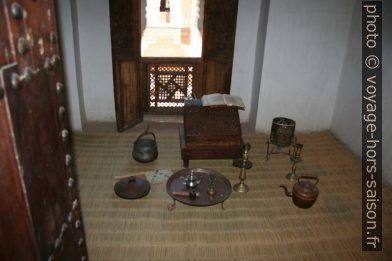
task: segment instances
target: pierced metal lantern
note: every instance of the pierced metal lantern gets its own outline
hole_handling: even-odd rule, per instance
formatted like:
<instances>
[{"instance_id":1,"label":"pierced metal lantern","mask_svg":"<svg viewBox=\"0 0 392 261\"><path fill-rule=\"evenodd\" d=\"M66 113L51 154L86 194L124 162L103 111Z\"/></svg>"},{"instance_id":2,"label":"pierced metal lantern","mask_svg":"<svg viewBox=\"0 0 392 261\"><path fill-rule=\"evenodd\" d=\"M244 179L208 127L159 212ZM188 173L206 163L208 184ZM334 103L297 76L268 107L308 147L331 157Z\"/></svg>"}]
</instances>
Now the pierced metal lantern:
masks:
<instances>
[{"instance_id":1,"label":"pierced metal lantern","mask_svg":"<svg viewBox=\"0 0 392 261\"><path fill-rule=\"evenodd\" d=\"M270 139L270 143L274 144L281 147L286 147L291 145L294 136L295 126L296 125L295 121L287 118L281 117L277 117L273 119L271 130Z\"/></svg>"},{"instance_id":2,"label":"pierced metal lantern","mask_svg":"<svg viewBox=\"0 0 392 261\"><path fill-rule=\"evenodd\" d=\"M286 154L291 155L290 151L287 153L282 152L282 148L292 146L294 146L296 142L294 133L296 124L294 120L283 117L277 117L273 119L272 124L270 136L267 142L268 146L267 147L267 153L266 158L269 159L270 154L282 153ZM277 151L270 150L270 144L276 145Z\"/></svg>"}]
</instances>

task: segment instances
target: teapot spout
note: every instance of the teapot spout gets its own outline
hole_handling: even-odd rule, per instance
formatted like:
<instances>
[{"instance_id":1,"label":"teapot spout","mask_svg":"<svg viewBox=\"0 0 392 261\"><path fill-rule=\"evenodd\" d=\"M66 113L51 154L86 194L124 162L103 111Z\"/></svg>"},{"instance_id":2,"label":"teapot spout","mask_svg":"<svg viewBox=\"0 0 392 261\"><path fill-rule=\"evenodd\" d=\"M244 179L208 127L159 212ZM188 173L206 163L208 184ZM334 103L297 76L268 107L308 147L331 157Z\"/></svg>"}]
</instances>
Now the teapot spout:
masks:
<instances>
[{"instance_id":1,"label":"teapot spout","mask_svg":"<svg viewBox=\"0 0 392 261\"><path fill-rule=\"evenodd\" d=\"M283 185L280 185L280 187L284 189L285 193L286 196L291 197L293 196L292 192L288 192L287 187Z\"/></svg>"}]
</instances>

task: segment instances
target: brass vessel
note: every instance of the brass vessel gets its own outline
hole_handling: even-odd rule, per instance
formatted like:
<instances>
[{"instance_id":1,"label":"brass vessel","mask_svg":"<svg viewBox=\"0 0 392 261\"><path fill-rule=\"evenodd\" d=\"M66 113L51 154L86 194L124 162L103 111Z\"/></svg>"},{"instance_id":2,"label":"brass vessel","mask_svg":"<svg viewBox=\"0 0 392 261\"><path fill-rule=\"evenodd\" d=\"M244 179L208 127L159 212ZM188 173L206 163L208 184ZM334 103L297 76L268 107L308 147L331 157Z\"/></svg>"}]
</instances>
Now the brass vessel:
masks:
<instances>
[{"instance_id":1,"label":"brass vessel","mask_svg":"<svg viewBox=\"0 0 392 261\"><path fill-rule=\"evenodd\" d=\"M239 180L241 181L233 186L233 190L240 193L245 193L249 191L249 187L246 183L245 185L246 175L246 169L251 167L248 167L252 165L248 159L248 155L250 148L251 147L249 143L245 143L247 144L244 147L244 151L242 157L242 159L240 159L239 164L238 164L241 169L239 176Z\"/></svg>"},{"instance_id":2,"label":"brass vessel","mask_svg":"<svg viewBox=\"0 0 392 261\"><path fill-rule=\"evenodd\" d=\"M303 144L298 143L296 144L295 145L293 154L291 157L292 167L292 171L286 175L286 178L290 180L290 181L294 181L298 179L298 175L296 173L297 163L301 161L301 153L303 148Z\"/></svg>"}]
</instances>

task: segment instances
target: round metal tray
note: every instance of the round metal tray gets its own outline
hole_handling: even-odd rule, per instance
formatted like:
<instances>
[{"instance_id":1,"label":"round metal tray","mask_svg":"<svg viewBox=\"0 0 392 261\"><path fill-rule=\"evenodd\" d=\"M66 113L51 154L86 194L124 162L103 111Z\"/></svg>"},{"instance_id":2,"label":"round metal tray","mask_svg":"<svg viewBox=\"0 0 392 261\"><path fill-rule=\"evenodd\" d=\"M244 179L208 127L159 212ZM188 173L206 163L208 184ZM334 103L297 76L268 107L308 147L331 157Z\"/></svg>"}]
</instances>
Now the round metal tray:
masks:
<instances>
[{"instance_id":1,"label":"round metal tray","mask_svg":"<svg viewBox=\"0 0 392 261\"><path fill-rule=\"evenodd\" d=\"M187 168L179 171L170 176L167 182L166 186L167 192L173 199L188 205L195 206L209 206L224 202L228 198L230 197L232 189L230 181L225 177L219 173L215 171L210 169L198 168ZM201 180L200 184L194 189L189 188L183 183L183 179L193 170L194 176L195 174ZM216 195L212 197L207 194L207 190L210 184L209 177L210 174L215 174L215 183ZM200 193L196 199L192 200L187 196L183 196L173 195L172 191L173 192L188 192L192 191L193 189L196 193Z\"/></svg>"}]
</instances>

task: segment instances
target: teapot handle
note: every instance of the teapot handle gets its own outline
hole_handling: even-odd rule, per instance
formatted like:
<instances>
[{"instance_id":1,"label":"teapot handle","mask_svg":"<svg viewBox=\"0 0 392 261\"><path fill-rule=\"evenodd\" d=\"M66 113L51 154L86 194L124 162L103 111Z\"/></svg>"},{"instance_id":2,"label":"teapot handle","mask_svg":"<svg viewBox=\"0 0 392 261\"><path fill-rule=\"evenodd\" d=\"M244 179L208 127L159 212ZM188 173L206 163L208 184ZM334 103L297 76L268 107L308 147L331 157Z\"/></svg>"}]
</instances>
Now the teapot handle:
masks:
<instances>
[{"instance_id":1,"label":"teapot handle","mask_svg":"<svg viewBox=\"0 0 392 261\"><path fill-rule=\"evenodd\" d=\"M316 181L313 186L314 187L318 184L319 180L320 179L316 176L312 176L302 175L299 177L298 176L298 181L299 183L300 179L315 179Z\"/></svg>"},{"instance_id":2,"label":"teapot handle","mask_svg":"<svg viewBox=\"0 0 392 261\"><path fill-rule=\"evenodd\" d=\"M153 132L149 131L150 126L148 125L145 131L137 137L137 140L141 139L143 136L150 134L153 136L154 140L156 140L155 134Z\"/></svg>"}]
</instances>

